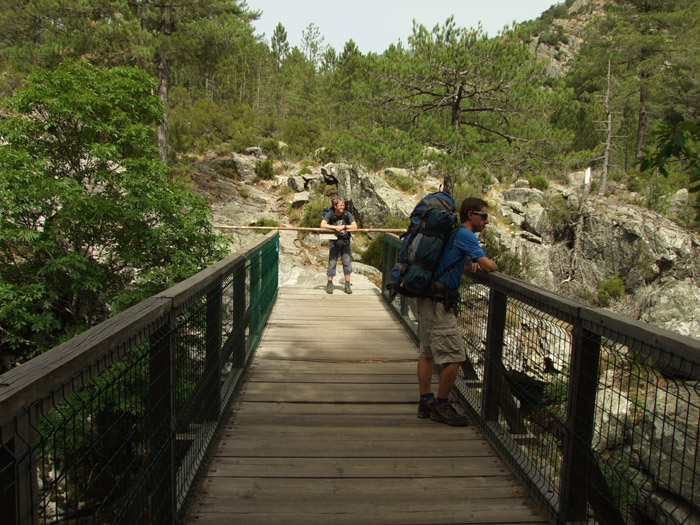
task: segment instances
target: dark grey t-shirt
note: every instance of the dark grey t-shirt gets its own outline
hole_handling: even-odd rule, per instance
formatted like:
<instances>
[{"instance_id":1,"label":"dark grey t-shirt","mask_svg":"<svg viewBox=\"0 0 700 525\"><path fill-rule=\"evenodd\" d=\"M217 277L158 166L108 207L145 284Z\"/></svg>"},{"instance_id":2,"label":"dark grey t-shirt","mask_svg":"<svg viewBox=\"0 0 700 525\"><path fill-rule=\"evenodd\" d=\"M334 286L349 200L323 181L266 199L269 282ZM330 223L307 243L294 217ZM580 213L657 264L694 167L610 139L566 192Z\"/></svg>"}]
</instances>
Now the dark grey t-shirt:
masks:
<instances>
[{"instance_id":1,"label":"dark grey t-shirt","mask_svg":"<svg viewBox=\"0 0 700 525\"><path fill-rule=\"evenodd\" d=\"M334 210L330 210L325 214L323 218L328 224L333 225L349 225L355 222L353 215L349 211L344 211L340 216L336 216ZM346 240L350 239L351 235L350 232L335 232L338 239Z\"/></svg>"}]
</instances>

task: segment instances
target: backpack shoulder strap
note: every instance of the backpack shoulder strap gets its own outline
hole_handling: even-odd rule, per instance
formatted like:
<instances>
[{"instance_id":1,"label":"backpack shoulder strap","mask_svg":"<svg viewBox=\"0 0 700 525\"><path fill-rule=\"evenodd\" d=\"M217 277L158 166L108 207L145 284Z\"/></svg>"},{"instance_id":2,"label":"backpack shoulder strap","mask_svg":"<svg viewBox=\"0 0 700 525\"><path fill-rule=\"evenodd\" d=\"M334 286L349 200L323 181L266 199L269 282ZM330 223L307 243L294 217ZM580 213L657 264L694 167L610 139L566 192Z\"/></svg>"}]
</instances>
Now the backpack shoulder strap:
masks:
<instances>
[{"instance_id":1,"label":"backpack shoulder strap","mask_svg":"<svg viewBox=\"0 0 700 525\"><path fill-rule=\"evenodd\" d=\"M434 278L435 281L441 278L445 275L449 273L458 266L470 256L468 255L464 255L456 260L437 275ZM461 224L450 234L450 249L453 248L456 241L456 237L458 232L460 228L466 228Z\"/></svg>"}]
</instances>

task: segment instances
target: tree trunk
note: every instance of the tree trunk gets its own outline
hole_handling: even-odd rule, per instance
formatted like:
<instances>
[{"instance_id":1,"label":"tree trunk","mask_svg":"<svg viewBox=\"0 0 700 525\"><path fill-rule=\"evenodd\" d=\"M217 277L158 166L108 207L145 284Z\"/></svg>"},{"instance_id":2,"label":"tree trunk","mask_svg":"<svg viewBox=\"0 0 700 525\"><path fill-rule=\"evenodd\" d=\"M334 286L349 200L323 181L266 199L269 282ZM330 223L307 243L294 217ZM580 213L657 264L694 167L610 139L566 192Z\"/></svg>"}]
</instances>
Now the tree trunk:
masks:
<instances>
[{"instance_id":1,"label":"tree trunk","mask_svg":"<svg viewBox=\"0 0 700 525\"><path fill-rule=\"evenodd\" d=\"M637 167L639 168L642 155L642 148L644 148L646 142L647 122L647 99L645 83L645 78L642 78L642 81L640 85L640 105L638 122L637 143L636 149Z\"/></svg>"},{"instance_id":2,"label":"tree trunk","mask_svg":"<svg viewBox=\"0 0 700 525\"><path fill-rule=\"evenodd\" d=\"M158 95L163 104L163 121L157 126L156 133L156 138L159 151L160 160L167 165L169 151L168 142L168 102L170 66L170 58L167 49L162 46L157 57ZM167 37L172 34L172 7L167 1L162 9L161 28L160 32Z\"/></svg>"},{"instance_id":3,"label":"tree trunk","mask_svg":"<svg viewBox=\"0 0 700 525\"><path fill-rule=\"evenodd\" d=\"M462 94L462 86L460 85L457 90L457 93L455 94L454 101L452 105L451 120L451 124L456 130L460 130L460 124L461 114L460 110Z\"/></svg>"},{"instance_id":4,"label":"tree trunk","mask_svg":"<svg viewBox=\"0 0 700 525\"><path fill-rule=\"evenodd\" d=\"M445 174L443 182L443 191L447 193L452 196L453 194L455 183L455 173L449 173Z\"/></svg>"},{"instance_id":5,"label":"tree trunk","mask_svg":"<svg viewBox=\"0 0 700 525\"><path fill-rule=\"evenodd\" d=\"M591 167L585 169L584 183L583 190L579 204L578 213L578 220L573 235L573 244L570 255L568 274L567 278L559 284L559 291L573 296L573 291L565 289L574 285L577 271L577 262L581 249L582 238L585 222L587 215L587 202L590 191L591 183ZM578 283L584 288L586 283Z\"/></svg>"},{"instance_id":6,"label":"tree trunk","mask_svg":"<svg viewBox=\"0 0 700 525\"><path fill-rule=\"evenodd\" d=\"M612 128L613 124L612 119L612 112L610 106L610 95L611 73L611 60L609 60L608 66L607 85L606 98L605 96L604 107L607 115L606 134L606 143L604 155L604 159L601 176L601 180L598 192L601 196L605 194L610 164L612 145Z\"/></svg>"},{"instance_id":7,"label":"tree trunk","mask_svg":"<svg viewBox=\"0 0 700 525\"><path fill-rule=\"evenodd\" d=\"M459 130L461 126L461 100L463 91L461 84L457 89L452 105L451 118L451 125L457 130ZM456 181L456 175L453 173L445 173L443 181L443 191L452 196L453 194Z\"/></svg>"},{"instance_id":8,"label":"tree trunk","mask_svg":"<svg viewBox=\"0 0 700 525\"><path fill-rule=\"evenodd\" d=\"M158 59L158 64L157 71L159 84L158 89L158 95L163 104L163 119L156 129L156 138L159 151L160 160L167 165L168 157L168 104L169 76L170 62L167 57L161 55Z\"/></svg>"}]
</instances>

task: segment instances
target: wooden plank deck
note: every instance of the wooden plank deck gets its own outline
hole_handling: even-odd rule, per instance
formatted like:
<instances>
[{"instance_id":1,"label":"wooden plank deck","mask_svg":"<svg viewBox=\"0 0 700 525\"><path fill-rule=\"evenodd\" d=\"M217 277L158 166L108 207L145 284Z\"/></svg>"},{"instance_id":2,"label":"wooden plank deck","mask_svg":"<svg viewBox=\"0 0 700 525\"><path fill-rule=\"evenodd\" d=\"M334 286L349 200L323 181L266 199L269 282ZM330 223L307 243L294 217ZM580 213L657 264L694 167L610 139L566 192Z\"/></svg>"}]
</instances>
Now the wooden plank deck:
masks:
<instances>
[{"instance_id":1,"label":"wooden plank deck","mask_svg":"<svg viewBox=\"0 0 700 525\"><path fill-rule=\"evenodd\" d=\"M353 295L345 295L337 286L334 295L327 295L321 287L312 289L282 288L241 392L232 409L189 510L187 524L291 524L548 523L501 460L473 426L457 428L417 418L416 345L374 290L354 289Z\"/></svg>"}]
</instances>

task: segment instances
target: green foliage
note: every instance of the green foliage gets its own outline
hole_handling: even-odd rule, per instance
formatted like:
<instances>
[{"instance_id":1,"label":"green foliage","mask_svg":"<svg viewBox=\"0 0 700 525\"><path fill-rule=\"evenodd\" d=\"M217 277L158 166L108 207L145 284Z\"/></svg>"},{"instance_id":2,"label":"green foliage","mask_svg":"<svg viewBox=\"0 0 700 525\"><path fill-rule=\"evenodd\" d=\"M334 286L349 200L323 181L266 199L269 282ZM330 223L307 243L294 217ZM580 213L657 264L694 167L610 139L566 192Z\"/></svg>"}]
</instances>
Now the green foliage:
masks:
<instances>
[{"instance_id":1,"label":"green foliage","mask_svg":"<svg viewBox=\"0 0 700 525\"><path fill-rule=\"evenodd\" d=\"M379 234L372 239L367 247L361 255L361 261L380 270L382 269L384 244L384 234ZM395 216L388 216L385 220L381 228L390 229L407 229L409 224L409 219L400 219Z\"/></svg>"},{"instance_id":2,"label":"green foliage","mask_svg":"<svg viewBox=\"0 0 700 525\"><path fill-rule=\"evenodd\" d=\"M406 192L415 191L416 187L416 181L409 175L405 175L401 173L394 170L388 170L384 172L384 180L392 186Z\"/></svg>"},{"instance_id":3,"label":"green foliage","mask_svg":"<svg viewBox=\"0 0 700 525\"><path fill-rule=\"evenodd\" d=\"M620 276L616 276L599 283L597 298L597 303L601 306L605 307L609 306L612 300L618 300L625 296L625 288L624 281Z\"/></svg>"},{"instance_id":4,"label":"green foliage","mask_svg":"<svg viewBox=\"0 0 700 525\"><path fill-rule=\"evenodd\" d=\"M163 113L154 81L141 70L130 68L98 69L83 61L66 61L53 72L39 70L29 76L24 88L8 101L10 116L0 122L0 134L7 143L0 148L0 202L3 212L0 234L0 291L4 301L0 313L2 354L18 360L52 346L67 334L72 334L102 321L111 310L119 310L191 275L221 255L217 236L212 233L209 208L204 200L169 182L166 169L158 160L153 125Z\"/></svg>"},{"instance_id":5,"label":"green foliage","mask_svg":"<svg viewBox=\"0 0 700 525\"><path fill-rule=\"evenodd\" d=\"M269 158L264 160L256 162L254 170L256 175L260 178L266 180L272 179L274 173L273 162Z\"/></svg>"},{"instance_id":6,"label":"green foliage","mask_svg":"<svg viewBox=\"0 0 700 525\"><path fill-rule=\"evenodd\" d=\"M256 220L252 225L255 226L259 226L263 227L267 226L271 227L275 227L279 226L279 222L275 220L263 217ZM270 230L255 230L256 233L260 233L264 235L264 234L269 233Z\"/></svg>"},{"instance_id":7,"label":"green foliage","mask_svg":"<svg viewBox=\"0 0 700 525\"><path fill-rule=\"evenodd\" d=\"M606 119L601 101L606 100L613 117L613 143L611 164L625 170L635 169L648 131L661 121L671 125L679 120L679 115L695 113L698 89L696 81L689 78L689 72L697 68L698 26L695 3L687 0L671 0L667 2L612 2L606 5L604 14L589 25L586 40L574 62L565 82L574 89L576 100L587 108L586 134L590 136L595 127L589 123ZM608 92L608 66L612 89ZM604 141L604 137L599 133L599 140Z\"/></svg>"},{"instance_id":8,"label":"green foliage","mask_svg":"<svg viewBox=\"0 0 700 525\"><path fill-rule=\"evenodd\" d=\"M280 152L279 141L272 139L267 139L261 143L261 148L265 154L269 157L275 157L279 156Z\"/></svg>"},{"instance_id":9,"label":"green foliage","mask_svg":"<svg viewBox=\"0 0 700 525\"><path fill-rule=\"evenodd\" d=\"M700 124L687 121L682 121L676 124L661 123L654 130L652 134L653 144L645 149L642 164L642 169L652 173L656 170L668 179L673 168L679 169L686 173L689 181L687 185L690 192L700 192ZM696 219L700 220L700 204L696 204Z\"/></svg>"},{"instance_id":10,"label":"green foliage","mask_svg":"<svg viewBox=\"0 0 700 525\"><path fill-rule=\"evenodd\" d=\"M300 118L291 118L286 120L281 124L283 140L289 144L290 154L298 156L303 156L312 152L318 145L317 141L320 134L320 126L318 122L305 120Z\"/></svg>"},{"instance_id":11,"label":"green foliage","mask_svg":"<svg viewBox=\"0 0 700 525\"><path fill-rule=\"evenodd\" d=\"M549 188L549 182L545 176L537 174L527 178L530 184L530 188L538 189L544 191Z\"/></svg>"},{"instance_id":12,"label":"green foliage","mask_svg":"<svg viewBox=\"0 0 700 525\"><path fill-rule=\"evenodd\" d=\"M487 228L479 234L479 239L488 257L494 260L498 266L501 272L512 277L526 279L530 272L529 264L529 260L521 260L517 255L512 253L505 245L501 243L498 234L491 228Z\"/></svg>"},{"instance_id":13,"label":"green foliage","mask_svg":"<svg viewBox=\"0 0 700 525\"><path fill-rule=\"evenodd\" d=\"M459 210L464 199L470 197L474 197L483 198L485 192L481 185L477 186L474 186L466 182L458 182L455 187L453 193L453 198L455 202L457 215L459 214Z\"/></svg>"},{"instance_id":14,"label":"green foliage","mask_svg":"<svg viewBox=\"0 0 700 525\"><path fill-rule=\"evenodd\" d=\"M275 227L279 226L279 222L273 219L263 218L258 219L254 222L253 226L266 226Z\"/></svg>"},{"instance_id":15,"label":"green foliage","mask_svg":"<svg viewBox=\"0 0 700 525\"><path fill-rule=\"evenodd\" d=\"M317 151L316 156L319 161L322 165L333 162L338 162L339 156L337 151L333 148L328 147L324 147Z\"/></svg>"},{"instance_id":16,"label":"green foliage","mask_svg":"<svg viewBox=\"0 0 700 525\"><path fill-rule=\"evenodd\" d=\"M204 153L222 144L227 144L227 150L240 152L257 142L257 135L259 131L255 128L256 116L252 109L246 105L217 103L211 100L203 99L192 100L183 89L174 88L171 100L169 138L172 154L181 154L191 152Z\"/></svg>"},{"instance_id":17,"label":"green foliage","mask_svg":"<svg viewBox=\"0 0 700 525\"><path fill-rule=\"evenodd\" d=\"M555 19L560 19L568 17L568 2L566 3L560 3L554 4L545 11L542 14L539 18L539 21L545 26L553 24Z\"/></svg>"},{"instance_id":18,"label":"green foliage","mask_svg":"<svg viewBox=\"0 0 700 525\"><path fill-rule=\"evenodd\" d=\"M545 196L544 200L542 204L546 211L555 239L569 239L573 234L573 230L574 224L578 216L578 211L576 205L571 198L565 199L560 193L553 193Z\"/></svg>"},{"instance_id":19,"label":"green foliage","mask_svg":"<svg viewBox=\"0 0 700 525\"><path fill-rule=\"evenodd\" d=\"M383 240L384 238L384 234L379 234L371 240L366 249L362 252L361 257L362 263L372 266L380 270L382 270L384 246Z\"/></svg>"},{"instance_id":20,"label":"green foliage","mask_svg":"<svg viewBox=\"0 0 700 525\"><path fill-rule=\"evenodd\" d=\"M559 406L563 406L567 399L569 387L568 382L569 375L568 368L564 368L553 381L546 383L543 389L542 402L545 404Z\"/></svg>"},{"instance_id":21,"label":"green foliage","mask_svg":"<svg viewBox=\"0 0 700 525\"><path fill-rule=\"evenodd\" d=\"M410 133L393 128L374 127L368 128L358 126L338 136L337 141L338 149L343 157L352 158L372 169L378 169L391 166L408 166L419 165L423 158L423 148L419 139Z\"/></svg>"},{"instance_id":22,"label":"green foliage","mask_svg":"<svg viewBox=\"0 0 700 525\"><path fill-rule=\"evenodd\" d=\"M560 25L553 25L555 26L550 26L550 28L542 32L539 37L539 42L545 44L549 45L558 49L559 43L568 44L568 37L567 37L563 27Z\"/></svg>"},{"instance_id":23,"label":"green foliage","mask_svg":"<svg viewBox=\"0 0 700 525\"><path fill-rule=\"evenodd\" d=\"M319 193L314 193L309 201L303 206L302 217L299 224L302 227L308 227L315 228L319 227L321 222L324 208L330 205L329 200L323 195Z\"/></svg>"}]
</instances>

